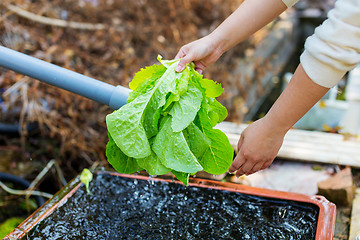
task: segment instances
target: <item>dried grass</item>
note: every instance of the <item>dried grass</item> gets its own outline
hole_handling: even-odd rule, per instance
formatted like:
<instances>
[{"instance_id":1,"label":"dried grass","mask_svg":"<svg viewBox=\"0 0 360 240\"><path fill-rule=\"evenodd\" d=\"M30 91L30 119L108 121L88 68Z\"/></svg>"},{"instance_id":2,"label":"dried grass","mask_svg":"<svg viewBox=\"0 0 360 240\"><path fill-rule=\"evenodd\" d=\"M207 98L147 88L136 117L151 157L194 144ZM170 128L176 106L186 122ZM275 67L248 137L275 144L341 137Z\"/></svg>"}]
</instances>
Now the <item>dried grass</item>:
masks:
<instances>
[{"instance_id":1,"label":"dried grass","mask_svg":"<svg viewBox=\"0 0 360 240\"><path fill-rule=\"evenodd\" d=\"M159 53L166 59L172 59L183 44L208 34L240 4L241 0L159 0L155 1L139 0L134 1L122 0L101 0L55 1L5 0L0 3L1 16L0 23L0 43L13 49L19 51L111 84L127 86L135 72L141 68L156 62L156 57ZM18 122L22 128L22 147L26 148L29 137L25 126L30 122L37 122L41 130L41 137L46 143L31 143L37 148L44 148L48 159L55 158L64 162L64 166L73 166L72 161L82 159L84 165L89 165L96 160L106 161L104 154L107 137L105 116L112 111L107 107L59 89L52 87L10 71L0 70L0 87L3 91L1 98L3 102L0 106L0 122ZM230 73L246 49L253 48L255 43L260 42L265 33L263 32L253 40L246 41L225 54L218 63L207 70L205 76L223 83L226 89ZM12 4L39 16L67 21L106 25L106 30L82 30L51 26L24 18L9 10L6 4ZM230 112L230 119L239 116Z\"/></svg>"}]
</instances>

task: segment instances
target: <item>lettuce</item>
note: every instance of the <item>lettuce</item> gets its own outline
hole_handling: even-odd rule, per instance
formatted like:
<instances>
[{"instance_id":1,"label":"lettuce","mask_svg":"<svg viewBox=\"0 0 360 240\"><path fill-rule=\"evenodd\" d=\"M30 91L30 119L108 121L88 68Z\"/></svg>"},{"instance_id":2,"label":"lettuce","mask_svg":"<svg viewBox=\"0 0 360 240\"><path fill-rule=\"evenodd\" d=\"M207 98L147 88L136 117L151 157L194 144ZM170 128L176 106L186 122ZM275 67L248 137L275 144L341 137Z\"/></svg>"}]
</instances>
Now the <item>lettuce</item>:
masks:
<instances>
[{"instance_id":1,"label":"lettuce","mask_svg":"<svg viewBox=\"0 0 360 240\"><path fill-rule=\"evenodd\" d=\"M171 127L172 118L169 116L163 117L163 125L154 140L153 149L156 154L160 159L163 165L169 168L179 172L192 173L203 170L202 166L200 164L195 156L191 150L186 140L182 131L174 132Z\"/></svg>"},{"instance_id":2,"label":"lettuce","mask_svg":"<svg viewBox=\"0 0 360 240\"><path fill-rule=\"evenodd\" d=\"M219 130L212 128L227 117L227 110L216 99L223 91L221 85L209 79L205 79L194 70L194 64L188 64L183 72L178 73L174 70L180 60L164 60L158 56L161 65L152 65L140 70L129 84L132 91L129 95L126 105L106 116L109 140L106 151L106 157L115 170L122 173L133 173L144 169L151 175L159 175L171 172L187 186L190 175L202 170L212 174L220 174L226 172L232 163L234 151L225 134Z\"/></svg>"}]
</instances>

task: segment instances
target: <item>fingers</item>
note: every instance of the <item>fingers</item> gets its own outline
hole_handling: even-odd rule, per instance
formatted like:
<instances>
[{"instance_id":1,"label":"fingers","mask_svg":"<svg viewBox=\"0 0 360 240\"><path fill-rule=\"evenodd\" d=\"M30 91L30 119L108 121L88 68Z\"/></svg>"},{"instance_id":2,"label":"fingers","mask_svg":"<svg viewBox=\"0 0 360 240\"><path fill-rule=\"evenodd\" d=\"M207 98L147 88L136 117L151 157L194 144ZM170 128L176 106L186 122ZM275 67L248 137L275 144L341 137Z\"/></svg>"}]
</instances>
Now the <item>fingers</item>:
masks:
<instances>
[{"instance_id":1,"label":"fingers","mask_svg":"<svg viewBox=\"0 0 360 240\"><path fill-rule=\"evenodd\" d=\"M228 171L228 172L232 173L239 169L245 162L245 158L241 152L240 154L242 144L244 139L243 134L240 137L238 144L238 151L239 151L230 167Z\"/></svg>"},{"instance_id":2,"label":"fingers","mask_svg":"<svg viewBox=\"0 0 360 240\"><path fill-rule=\"evenodd\" d=\"M239 151L229 169L229 172L232 173L236 171L236 176L239 177L244 174L249 175L266 168L271 165L273 159L266 158L260 157L250 153L249 151L245 149L244 141L246 133L245 130L239 139L238 146Z\"/></svg>"},{"instance_id":3,"label":"fingers","mask_svg":"<svg viewBox=\"0 0 360 240\"><path fill-rule=\"evenodd\" d=\"M191 54L187 54L187 55L184 56L186 57L181 58L175 70L178 72L179 72L183 71L188 63L192 62L193 59Z\"/></svg>"},{"instance_id":4,"label":"fingers","mask_svg":"<svg viewBox=\"0 0 360 240\"><path fill-rule=\"evenodd\" d=\"M195 64L195 70L200 74L202 74L203 70L207 67L200 61L196 61L194 62Z\"/></svg>"},{"instance_id":5,"label":"fingers","mask_svg":"<svg viewBox=\"0 0 360 240\"><path fill-rule=\"evenodd\" d=\"M268 161L263 164L263 166L259 169L261 170L265 169L271 165L273 161Z\"/></svg>"},{"instance_id":6,"label":"fingers","mask_svg":"<svg viewBox=\"0 0 360 240\"><path fill-rule=\"evenodd\" d=\"M244 140L244 132L240 135L240 139L239 139L237 147L237 148L239 152L241 148Z\"/></svg>"},{"instance_id":7,"label":"fingers","mask_svg":"<svg viewBox=\"0 0 360 240\"><path fill-rule=\"evenodd\" d=\"M241 167L236 173L236 176L239 177L245 174L246 174L251 171L254 165L254 163L250 161L245 161L245 162Z\"/></svg>"},{"instance_id":8,"label":"fingers","mask_svg":"<svg viewBox=\"0 0 360 240\"><path fill-rule=\"evenodd\" d=\"M235 158L228 171L231 173L232 173L236 171L240 168L245 164L245 158L239 154L237 154Z\"/></svg>"},{"instance_id":9,"label":"fingers","mask_svg":"<svg viewBox=\"0 0 360 240\"><path fill-rule=\"evenodd\" d=\"M249 175L257 172L263 169L261 168L264 166L264 162L258 162L258 163L253 166L253 168L248 172L244 174Z\"/></svg>"},{"instance_id":10,"label":"fingers","mask_svg":"<svg viewBox=\"0 0 360 240\"><path fill-rule=\"evenodd\" d=\"M174 59L176 60L182 58L187 54L185 52L182 47L177 54Z\"/></svg>"},{"instance_id":11,"label":"fingers","mask_svg":"<svg viewBox=\"0 0 360 240\"><path fill-rule=\"evenodd\" d=\"M250 161L245 161L245 164L242 165L240 169L236 172L236 176L239 177L242 175L250 175L257 172L262 170L265 169L270 166L273 161L274 160L269 160L265 162L261 161L255 164L255 165ZM250 169L251 167L251 170L247 170Z\"/></svg>"},{"instance_id":12,"label":"fingers","mask_svg":"<svg viewBox=\"0 0 360 240\"><path fill-rule=\"evenodd\" d=\"M175 57L176 60L180 58L180 60L176 68L176 71L179 72L183 71L185 69L186 65L192 62L194 62L195 66L195 70L200 74L202 74L202 73L206 67L206 66L202 60L205 60L202 58L206 57L206 55L202 56L201 52L199 57L199 52L198 48L193 46L193 42L182 47L179 51Z\"/></svg>"},{"instance_id":13,"label":"fingers","mask_svg":"<svg viewBox=\"0 0 360 240\"><path fill-rule=\"evenodd\" d=\"M176 61L177 59L181 59L180 60L176 68L176 71L179 72L183 71L185 68L186 64L187 64L193 61L193 57L191 52L188 48L187 45L186 45L181 48L175 57Z\"/></svg>"},{"instance_id":14,"label":"fingers","mask_svg":"<svg viewBox=\"0 0 360 240\"><path fill-rule=\"evenodd\" d=\"M239 151L229 169L229 173L236 171L236 176L238 177L244 174L251 174L263 169L267 168L273 161L278 153L284 138L284 133L275 133L268 124L267 119L263 118L249 125L242 133L241 138L239 141L238 146Z\"/></svg>"}]
</instances>

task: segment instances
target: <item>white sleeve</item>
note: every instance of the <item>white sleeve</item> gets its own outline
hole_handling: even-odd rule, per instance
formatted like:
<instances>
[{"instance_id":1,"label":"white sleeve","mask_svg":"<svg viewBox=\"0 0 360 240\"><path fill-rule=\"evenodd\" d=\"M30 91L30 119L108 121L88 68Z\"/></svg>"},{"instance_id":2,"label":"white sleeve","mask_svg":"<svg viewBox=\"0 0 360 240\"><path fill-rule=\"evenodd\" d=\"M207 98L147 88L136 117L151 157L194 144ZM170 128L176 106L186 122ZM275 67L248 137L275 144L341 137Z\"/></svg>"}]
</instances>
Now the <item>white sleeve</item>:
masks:
<instances>
[{"instance_id":1,"label":"white sleeve","mask_svg":"<svg viewBox=\"0 0 360 240\"><path fill-rule=\"evenodd\" d=\"M284 3L288 8L292 6L297 2L300 0L282 0Z\"/></svg>"},{"instance_id":2,"label":"white sleeve","mask_svg":"<svg viewBox=\"0 0 360 240\"><path fill-rule=\"evenodd\" d=\"M316 83L322 86L330 88L336 85L340 79L344 76L346 72L354 68L360 61L360 0L337 0L334 8L328 14L328 19L324 21L324 23L315 29L315 33L306 40L305 45L305 49L300 58L300 61L307 75Z\"/></svg>"}]
</instances>

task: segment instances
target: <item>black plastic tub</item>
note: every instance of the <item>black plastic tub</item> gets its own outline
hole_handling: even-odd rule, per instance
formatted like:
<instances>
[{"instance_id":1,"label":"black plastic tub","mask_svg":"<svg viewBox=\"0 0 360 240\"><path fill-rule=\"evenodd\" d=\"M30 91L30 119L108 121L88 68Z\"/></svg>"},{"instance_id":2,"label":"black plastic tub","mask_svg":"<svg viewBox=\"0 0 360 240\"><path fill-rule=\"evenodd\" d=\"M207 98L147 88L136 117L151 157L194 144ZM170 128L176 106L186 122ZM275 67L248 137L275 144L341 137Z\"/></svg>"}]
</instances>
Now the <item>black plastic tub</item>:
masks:
<instances>
[{"instance_id":1,"label":"black plastic tub","mask_svg":"<svg viewBox=\"0 0 360 240\"><path fill-rule=\"evenodd\" d=\"M77 177L13 231L4 239L258 239L275 240L286 239L332 239L335 220L335 205L320 196L311 196L250 187L241 185L194 178L187 187L177 181L166 179L151 178L144 176L126 175L109 172L97 172L90 184L90 194L87 193L85 187Z\"/></svg>"}]
</instances>

